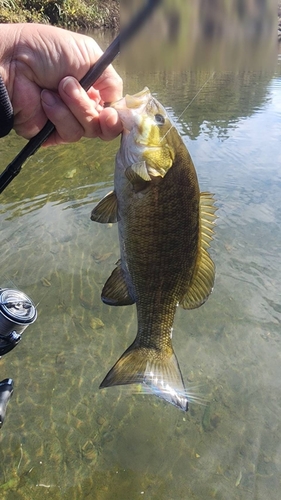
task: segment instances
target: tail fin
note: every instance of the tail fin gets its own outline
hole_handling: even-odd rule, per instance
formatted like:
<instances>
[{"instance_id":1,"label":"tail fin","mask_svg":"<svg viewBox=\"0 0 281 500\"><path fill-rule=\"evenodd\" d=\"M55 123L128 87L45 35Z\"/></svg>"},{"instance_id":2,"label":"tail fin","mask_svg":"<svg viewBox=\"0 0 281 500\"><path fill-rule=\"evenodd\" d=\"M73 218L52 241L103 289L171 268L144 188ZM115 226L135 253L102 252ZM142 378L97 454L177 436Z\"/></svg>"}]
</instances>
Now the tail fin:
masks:
<instances>
[{"instance_id":1,"label":"tail fin","mask_svg":"<svg viewBox=\"0 0 281 500\"><path fill-rule=\"evenodd\" d=\"M164 350L157 350L153 348L140 347L134 342L123 354L108 373L100 385L101 388L117 385L136 384L143 383L152 393L185 411L188 411L188 401L181 373L177 359L172 347Z\"/></svg>"}]
</instances>

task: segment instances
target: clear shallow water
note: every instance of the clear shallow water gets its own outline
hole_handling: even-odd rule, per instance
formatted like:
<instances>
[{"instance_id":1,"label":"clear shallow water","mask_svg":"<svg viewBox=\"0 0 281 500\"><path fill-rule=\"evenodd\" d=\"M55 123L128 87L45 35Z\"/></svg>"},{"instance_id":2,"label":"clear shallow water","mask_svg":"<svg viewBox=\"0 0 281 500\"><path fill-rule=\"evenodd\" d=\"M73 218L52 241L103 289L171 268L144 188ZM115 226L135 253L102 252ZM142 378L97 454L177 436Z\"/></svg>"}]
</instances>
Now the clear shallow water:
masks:
<instances>
[{"instance_id":1,"label":"clear shallow water","mask_svg":"<svg viewBox=\"0 0 281 500\"><path fill-rule=\"evenodd\" d=\"M281 187L280 177L281 97L281 67L278 58L271 70L216 71L190 107L180 116L184 109L213 72L208 68L175 73L155 73L132 75L120 67L128 93L134 93L147 84L167 108L181 131L196 166L201 188L216 193L219 217L211 252L217 268L215 289L207 304L195 311L178 310L174 326L174 345L187 387L209 402L205 405L191 404L189 413L184 414L154 397L131 393L118 388L99 391L98 387L105 374L136 335L135 307L115 309L101 304L100 292L119 255L116 227L93 224L89 218L92 207L112 187L114 157L119 142L82 141L78 144L38 152L25 166L22 172L1 196L0 210L1 244L1 286L19 287L38 304L38 320L24 332L21 345L1 360L2 378L13 377L15 390L0 437L0 490L2 499L80 499L116 500L147 498L154 500L208 499L251 500L280 498L281 463L280 418L281 401L280 376L280 249ZM13 135L0 143L3 168L25 143Z\"/></svg>"}]
</instances>

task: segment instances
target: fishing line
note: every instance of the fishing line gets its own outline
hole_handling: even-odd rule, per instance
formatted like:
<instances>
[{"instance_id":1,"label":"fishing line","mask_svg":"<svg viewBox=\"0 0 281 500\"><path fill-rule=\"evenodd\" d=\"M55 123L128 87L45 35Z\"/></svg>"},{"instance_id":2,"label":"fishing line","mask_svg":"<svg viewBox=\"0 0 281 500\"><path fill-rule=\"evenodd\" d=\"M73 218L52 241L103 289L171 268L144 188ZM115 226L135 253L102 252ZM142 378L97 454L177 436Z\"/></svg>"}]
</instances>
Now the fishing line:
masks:
<instances>
[{"instance_id":1,"label":"fishing line","mask_svg":"<svg viewBox=\"0 0 281 500\"><path fill-rule=\"evenodd\" d=\"M0 290L4 288L13 288L18 290L19 289L17 285L13 280L9 278L5 275L4 274L3 278L5 285L6 286L2 286L1 285Z\"/></svg>"},{"instance_id":2,"label":"fishing line","mask_svg":"<svg viewBox=\"0 0 281 500\"><path fill-rule=\"evenodd\" d=\"M36 308L41 304L44 299L45 301L45 299L47 295L50 291L50 290L51 289L47 290L43 296L37 303L35 306Z\"/></svg>"},{"instance_id":3,"label":"fishing line","mask_svg":"<svg viewBox=\"0 0 281 500\"><path fill-rule=\"evenodd\" d=\"M11 279L7 278L4 274L5 286L1 287L0 286L0 290L4 288L13 288L18 291L20 290L20 289L16 282L15 282ZM37 308L46 297L47 295L50 291L50 289L47 289L42 298L35 304L35 308Z\"/></svg>"},{"instance_id":4,"label":"fishing line","mask_svg":"<svg viewBox=\"0 0 281 500\"><path fill-rule=\"evenodd\" d=\"M182 116L195 100L201 92L203 89L213 77L215 73L214 71L208 78L205 82L200 88L191 100L187 105L182 112L178 117L179 120ZM160 142L164 139L174 126L172 124L171 126L166 133L162 138L160 141Z\"/></svg>"}]
</instances>

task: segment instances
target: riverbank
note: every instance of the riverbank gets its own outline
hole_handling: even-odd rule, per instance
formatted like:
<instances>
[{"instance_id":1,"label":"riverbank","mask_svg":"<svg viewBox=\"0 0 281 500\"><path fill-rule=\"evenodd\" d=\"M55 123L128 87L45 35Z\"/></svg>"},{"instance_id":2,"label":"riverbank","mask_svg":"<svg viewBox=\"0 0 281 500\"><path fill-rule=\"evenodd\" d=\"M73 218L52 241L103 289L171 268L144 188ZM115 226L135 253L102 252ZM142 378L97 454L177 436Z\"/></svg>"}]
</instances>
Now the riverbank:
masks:
<instances>
[{"instance_id":1,"label":"riverbank","mask_svg":"<svg viewBox=\"0 0 281 500\"><path fill-rule=\"evenodd\" d=\"M119 0L22 0L0 0L0 22L4 23L13 22L11 23L26 22L38 22L73 29L82 29L84 30L96 28L102 28L119 29L119 20L120 4Z\"/></svg>"},{"instance_id":2,"label":"riverbank","mask_svg":"<svg viewBox=\"0 0 281 500\"><path fill-rule=\"evenodd\" d=\"M120 21L120 0L0 0L0 23L37 22L58 26L75 30L91 30L97 28L119 29ZM245 5L242 10L237 7L239 7L238 0L232 4L232 8L227 8L226 0L221 0L215 9L204 0L198 0L197 9L201 27L205 27L209 35L222 33L225 19L229 17L233 18L234 25L238 15L239 23L242 17L247 17L251 20L259 23L263 16L262 9L254 8L253 1ZM276 6L272 7L269 0L264 0L264 6L268 6L266 11L268 16L276 20ZM168 26L178 16L177 7L174 12L166 8L166 18L168 14ZM281 0L278 3L278 41L281 42ZM271 24L276 24L273 20Z\"/></svg>"}]
</instances>

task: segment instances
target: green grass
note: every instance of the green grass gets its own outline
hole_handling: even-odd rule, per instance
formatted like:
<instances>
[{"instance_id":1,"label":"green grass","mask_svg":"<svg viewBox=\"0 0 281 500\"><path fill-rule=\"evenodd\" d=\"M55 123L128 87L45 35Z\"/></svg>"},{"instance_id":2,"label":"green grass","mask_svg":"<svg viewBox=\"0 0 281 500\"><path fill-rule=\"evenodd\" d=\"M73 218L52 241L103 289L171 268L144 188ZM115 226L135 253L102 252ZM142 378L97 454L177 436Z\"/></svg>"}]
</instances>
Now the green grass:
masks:
<instances>
[{"instance_id":1,"label":"green grass","mask_svg":"<svg viewBox=\"0 0 281 500\"><path fill-rule=\"evenodd\" d=\"M0 0L0 22L4 23L13 22L11 23L22 22L40 22L70 28L78 28L88 29L98 27L117 28L119 23L119 0Z\"/></svg>"}]
</instances>

